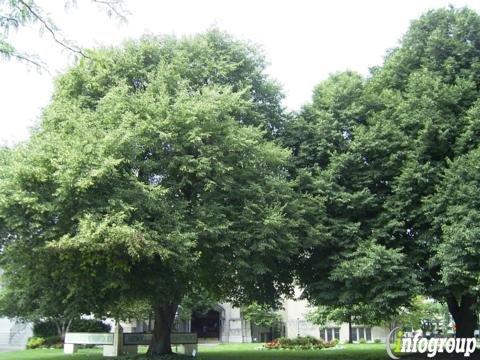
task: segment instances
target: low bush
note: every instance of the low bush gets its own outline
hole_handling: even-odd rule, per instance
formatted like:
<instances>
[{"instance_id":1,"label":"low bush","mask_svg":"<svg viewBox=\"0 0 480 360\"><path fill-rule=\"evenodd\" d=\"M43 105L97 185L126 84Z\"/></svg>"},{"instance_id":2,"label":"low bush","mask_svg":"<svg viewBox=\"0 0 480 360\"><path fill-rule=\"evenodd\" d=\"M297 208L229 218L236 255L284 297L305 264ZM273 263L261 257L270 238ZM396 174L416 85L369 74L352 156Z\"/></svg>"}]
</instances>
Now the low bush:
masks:
<instances>
[{"instance_id":1,"label":"low bush","mask_svg":"<svg viewBox=\"0 0 480 360\"><path fill-rule=\"evenodd\" d=\"M58 335L58 331L56 326L54 322L52 321L39 321L34 323L33 328L33 333L34 337L40 337L44 338L52 336L56 336Z\"/></svg>"},{"instance_id":2,"label":"low bush","mask_svg":"<svg viewBox=\"0 0 480 360\"><path fill-rule=\"evenodd\" d=\"M99 320L93 319L81 319L79 318L72 321L69 328L69 332L89 332L93 333L106 332L110 332L111 326ZM59 335L57 327L53 321L47 320L49 321L39 321L34 324L33 329L33 333L35 337L40 337L47 338L57 336Z\"/></svg>"},{"instance_id":3,"label":"low bush","mask_svg":"<svg viewBox=\"0 0 480 360\"><path fill-rule=\"evenodd\" d=\"M364 339L360 339L359 342L361 344L365 344L368 342Z\"/></svg>"},{"instance_id":4,"label":"low bush","mask_svg":"<svg viewBox=\"0 0 480 360\"><path fill-rule=\"evenodd\" d=\"M61 337L59 336L51 336L44 338L45 341L44 346L46 347L55 348L59 348L63 347L63 341Z\"/></svg>"},{"instance_id":5,"label":"low bush","mask_svg":"<svg viewBox=\"0 0 480 360\"><path fill-rule=\"evenodd\" d=\"M63 342L61 338L62 337L57 336L41 337L36 336L29 338L26 345L27 349L48 348L62 348L63 346Z\"/></svg>"},{"instance_id":6,"label":"low bush","mask_svg":"<svg viewBox=\"0 0 480 360\"><path fill-rule=\"evenodd\" d=\"M72 321L69 330L71 332L84 332L97 333L110 332L111 326L99 320L93 319L76 319Z\"/></svg>"},{"instance_id":7,"label":"low bush","mask_svg":"<svg viewBox=\"0 0 480 360\"><path fill-rule=\"evenodd\" d=\"M45 344L45 339L41 337L32 337L28 339L26 347L28 348L26 349L35 349L43 347Z\"/></svg>"},{"instance_id":8,"label":"low bush","mask_svg":"<svg viewBox=\"0 0 480 360\"><path fill-rule=\"evenodd\" d=\"M336 346L338 344L338 340L326 341L314 338L315 337L307 336L305 337L298 337L293 339L285 338L280 338L271 342L265 343L264 347L269 350L278 349L307 350L319 350L324 348L328 348Z\"/></svg>"},{"instance_id":9,"label":"low bush","mask_svg":"<svg viewBox=\"0 0 480 360\"><path fill-rule=\"evenodd\" d=\"M380 339L374 339L374 343L379 344L383 341Z\"/></svg>"}]
</instances>

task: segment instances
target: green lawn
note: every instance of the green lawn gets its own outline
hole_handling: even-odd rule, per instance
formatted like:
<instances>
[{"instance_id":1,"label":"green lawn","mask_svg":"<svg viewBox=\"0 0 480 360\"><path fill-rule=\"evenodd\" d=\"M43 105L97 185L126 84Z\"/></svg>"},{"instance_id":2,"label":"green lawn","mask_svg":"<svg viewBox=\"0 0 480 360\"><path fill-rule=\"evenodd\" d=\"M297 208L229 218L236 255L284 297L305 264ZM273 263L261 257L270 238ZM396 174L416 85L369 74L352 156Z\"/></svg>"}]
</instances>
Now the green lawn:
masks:
<instances>
[{"instance_id":1,"label":"green lawn","mask_svg":"<svg viewBox=\"0 0 480 360\"><path fill-rule=\"evenodd\" d=\"M199 349L199 355L198 359L205 360L273 360L279 359L288 360L318 359L333 360L383 360L387 358L384 344L341 345L342 349L327 349L315 351L271 350L265 350L261 349L261 344L240 344L236 345L226 344L225 345L209 346L201 345ZM62 359L83 360L98 360L103 359L100 349L84 349L73 355L63 355L62 350L44 349L5 353L0 353L0 360L29 360L33 359L46 360L58 360Z\"/></svg>"}]
</instances>

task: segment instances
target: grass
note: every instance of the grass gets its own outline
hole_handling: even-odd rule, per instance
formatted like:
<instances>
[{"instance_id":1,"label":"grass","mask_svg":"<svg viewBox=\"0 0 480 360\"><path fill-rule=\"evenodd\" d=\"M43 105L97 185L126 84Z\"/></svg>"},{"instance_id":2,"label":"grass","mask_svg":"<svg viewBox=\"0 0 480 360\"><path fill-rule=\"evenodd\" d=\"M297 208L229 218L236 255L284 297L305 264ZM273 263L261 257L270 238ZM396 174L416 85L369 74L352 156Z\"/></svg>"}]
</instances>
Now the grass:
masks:
<instances>
[{"instance_id":1,"label":"grass","mask_svg":"<svg viewBox=\"0 0 480 360\"><path fill-rule=\"evenodd\" d=\"M340 345L341 349L327 349L312 351L278 350L263 350L261 344L222 344L215 346L208 346L200 345L199 350L199 360L294 360L314 359L333 360L383 360L387 358L384 344L366 344ZM101 349L82 349L78 353L71 355L64 355L62 350L50 349L39 349L5 353L0 353L0 360L68 360L97 360L104 359L101 353Z\"/></svg>"},{"instance_id":2,"label":"grass","mask_svg":"<svg viewBox=\"0 0 480 360\"><path fill-rule=\"evenodd\" d=\"M383 360L387 357L384 344L368 344L340 345L341 349L327 349L311 351L291 350L268 350L260 349L262 344L241 344L235 345L227 344L207 349L199 348L200 359L205 360L273 360L281 359L286 360L320 359L329 360Z\"/></svg>"}]
</instances>

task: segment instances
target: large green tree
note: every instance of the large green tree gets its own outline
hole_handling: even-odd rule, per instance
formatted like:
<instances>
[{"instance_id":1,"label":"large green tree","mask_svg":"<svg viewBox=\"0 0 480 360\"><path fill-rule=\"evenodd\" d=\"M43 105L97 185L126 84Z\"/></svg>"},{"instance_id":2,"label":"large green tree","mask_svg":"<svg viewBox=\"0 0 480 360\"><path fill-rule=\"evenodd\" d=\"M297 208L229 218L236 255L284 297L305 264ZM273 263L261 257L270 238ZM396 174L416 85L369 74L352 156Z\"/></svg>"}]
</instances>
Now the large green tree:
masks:
<instances>
[{"instance_id":1,"label":"large green tree","mask_svg":"<svg viewBox=\"0 0 480 360\"><path fill-rule=\"evenodd\" d=\"M28 270L45 275L45 263L65 275L68 291L67 303L81 304L83 311L102 315L121 316L123 302L148 301L154 313L155 322L149 355L171 353L170 331L178 306L184 297L200 286L214 296L240 303L255 302L275 304L280 294L289 293L292 282L291 268L296 256L297 244L290 232L288 219L290 186L284 173L289 153L271 140L282 128L281 96L277 85L265 76L263 58L251 47L214 30L191 38L148 38L128 43L122 48L96 50L58 79L52 101L45 111L40 126L29 143L15 150L0 174L0 217L4 235L1 261L7 290ZM65 283L56 283L53 276L48 289L54 290Z\"/></svg>"},{"instance_id":2,"label":"large green tree","mask_svg":"<svg viewBox=\"0 0 480 360\"><path fill-rule=\"evenodd\" d=\"M441 239L430 262L439 271L436 275L441 283L446 285L448 290L446 294L449 310L457 327L463 324L475 328L477 324L476 314L478 299L480 264L479 228L478 223L480 214L478 189L480 185L479 168L480 164L479 147L458 158L451 162L435 194L426 202L432 209L431 214Z\"/></svg>"},{"instance_id":3,"label":"large green tree","mask_svg":"<svg viewBox=\"0 0 480 360\"><path fill-rule=\"evenodd\" d=\"M372 123L367 119L368 104L365 98L365 81L357 74L348 72L334 75L316 88L312 104L305 107L299 117L288 125L284 137L297 159L291 172L294 178L298 196L296 202L303 220L298 229L300 238L304 239L305 255L298 264L300 285L305 289L303 293L314 305L341 308L354 315L356 308L368 304L378 312L378 316L394 314L399 306L407 303L417 284L411 273L406 256L390 242L379 242L372 234L384 222L384 202L389 190L388 184L395 174L394 169L401 164L405 147L402 135L397 131L381 123Z\"/></svg>"},{"instance_id":4,"label":"large green tree","mask_svg":"<svg viewBox=\"0 0 480 360\"><path fill-rule=\"evenodd\" d=\"M452 242L450 228L441 226L454 221L451 208L438 204L448 204L449 195L438 189L445 173L455 159L477 147L478 122L476 117L479 96L480 18L473 10L448 8L428 12L412 24L398 48L389 53L383 66L373 69L371 76L362 84L358 77L336 75L319 86L315 92L313 101L291 125L294 143L290 145L297 156L298 165L294 172L300 194L307 199L305 209L315 209L311 202L316 201L316 212L305 212L307 233L299 233L312 244L300 267L300 279L306 290L305 295L317 304L347 306L351 304L371 303L388 316L401 306L408 306L413 295L421 293L448 304L456 324L458 336L471 337L476 325L475 309L479 294L477 289L447 275L456 271L475 278L479 274L467 264L457 261L449 264L446 243L455 244L460 253L468 243ZM438 199L437 192L445 193Z\"/></svg>"},{"instance_id":5,"label":"large green tree","mask_svg":"<svg viewBox=\"0 0 480 360\"><path fill-rule=\"evenodd\" d=\"M471 129L472 115L477 107L479 95L480 25L480 16L472 10L448 8L429 12L413 23L400 48L393 52L382 69L375 73L371 82L373 98L382 121L392 127L396 127L407 138L408 154L392 184L392 194L386 202L386 221L392 225L379 228L387 236L391 236L410 260L411 266L426 295L447 303L456 324L457 335L461 337L471 337L477 324L476 307L479 292L462 284L460 280L455 284L447 281L442 275L449 268L441 251L448 239L439 222L451 222L440 213L432 211L430 199L437 195L439 185L452 160L460 157L476 144L466 140L465 134ZM457 262L459 272L469 271L467 267ZM458 242L458 251L463 251L464 246Z\"/></svg>"}]
</instances>

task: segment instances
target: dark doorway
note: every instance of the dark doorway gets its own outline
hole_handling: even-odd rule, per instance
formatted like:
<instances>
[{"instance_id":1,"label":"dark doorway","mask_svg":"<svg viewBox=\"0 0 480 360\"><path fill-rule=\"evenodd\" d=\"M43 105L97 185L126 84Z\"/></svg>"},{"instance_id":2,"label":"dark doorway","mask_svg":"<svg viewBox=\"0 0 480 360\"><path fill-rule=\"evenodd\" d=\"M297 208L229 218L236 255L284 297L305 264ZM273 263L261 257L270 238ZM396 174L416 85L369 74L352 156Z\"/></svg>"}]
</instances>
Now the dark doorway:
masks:
<instances>
[{"instance_id":1,"label":"dark doorway","mask_svg":"<svg viewBox=\"0 0 480 360\"><path fill-rule=\"evenodd\" d=\"M198 338L213 339L220 339L220 313L214 310L210 310L206 313L194 313L192 317L191 324L191 332L198 334Z\"/></svg>"}]
</instances>

